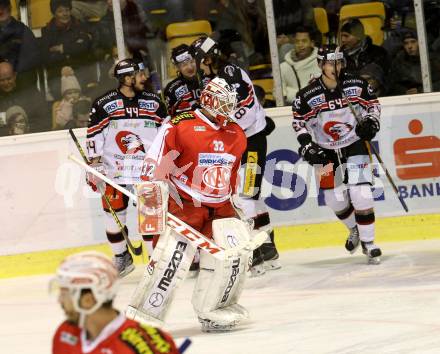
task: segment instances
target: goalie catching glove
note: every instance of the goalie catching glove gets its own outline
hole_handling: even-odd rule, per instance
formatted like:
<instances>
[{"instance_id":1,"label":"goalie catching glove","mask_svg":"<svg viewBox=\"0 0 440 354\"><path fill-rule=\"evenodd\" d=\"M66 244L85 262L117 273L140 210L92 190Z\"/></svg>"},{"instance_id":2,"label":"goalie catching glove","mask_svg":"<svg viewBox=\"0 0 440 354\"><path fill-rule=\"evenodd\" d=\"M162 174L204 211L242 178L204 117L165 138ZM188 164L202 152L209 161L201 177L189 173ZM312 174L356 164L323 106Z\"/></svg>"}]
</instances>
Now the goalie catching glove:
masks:
<instances>
[{"instance_id":1,"label":"goalie catching glove","mask_svg":"<svg viewBox=\"0 0 440 354\"><path fill-rule=\"evenodd\" d=\"M380 123L378 118L372 115L366 115L362 120L357 123L355 130L356 134L360 137L360 139L368 141L372 140L376 135L376 134L380 129Z\"/></svg>"},{"instance_id":2,"label":"goalie catching glove","mask_svg":"<svg viewBox=\"0 0 440 354\"><path fill-rule=\"evenodd\" d=\"M312 165L318 164L325 165L333 161L332 160L331 157L327 150L324 149L320 146L312 141L310 134L302 134L298 136L298 140L301 145L298 151L299 155L307 162Z\"/></svg>"}]
</instances>

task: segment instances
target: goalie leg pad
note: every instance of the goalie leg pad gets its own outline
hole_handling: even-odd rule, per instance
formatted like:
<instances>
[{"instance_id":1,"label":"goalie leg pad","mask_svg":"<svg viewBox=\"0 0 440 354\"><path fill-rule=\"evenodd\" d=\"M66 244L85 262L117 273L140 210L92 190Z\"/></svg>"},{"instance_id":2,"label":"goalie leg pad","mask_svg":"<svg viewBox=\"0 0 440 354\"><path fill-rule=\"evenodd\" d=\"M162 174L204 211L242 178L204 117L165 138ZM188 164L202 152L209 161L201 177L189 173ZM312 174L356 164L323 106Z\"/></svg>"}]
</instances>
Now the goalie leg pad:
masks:
<instances>
[{"instance_id":1,"label":"goalie leg pad","mask_svg":"<svg viewBox=\"0 0 440 354\"><path fill-rule=\"evenodd\" d=\"M159 234L164 232L166 228L166 220L168 208L168 200L169 192L167 183L160 181L153 182L146 182L136 185L138 199L137 203L138 213L138 223L139 233L146 235Z\"/></svg>"},{"instance_id":2,"label":"goalie leg pad","mask_svg":"<svg viewBox=\"0 0 440 354\"><path fill-rule=\"evenodd\" d=\"M200 253L200 272L194 289L192 301L193 306L203 326L209 325L218 329L228 330L239 322L247 317L247 313L237 302L242 292L251 255L251 251L246 254L234 256L222 261L216 259L205 253ZM214 220L213 224L214 240L220 246L226 248L230 248L249 241L250 237L247 225L243 222L234 218L229 218L225 219Z\"/></svg>"},{"instance_id":3,"label":"goalie leg pad","mask_svg":"<svg viewBox=\"0 0 440 354\"><path fill-rule=\"evenodd\" d=\"M160 237L152 255L150 262L144 272L143 277L133 295L126 312L127 317L145 322L154 320L159 321L164 321L177 289L185 278L188 272L196 250L193 245L170 228L167 228L166 232Z\"/></svg>"}]
</instances>

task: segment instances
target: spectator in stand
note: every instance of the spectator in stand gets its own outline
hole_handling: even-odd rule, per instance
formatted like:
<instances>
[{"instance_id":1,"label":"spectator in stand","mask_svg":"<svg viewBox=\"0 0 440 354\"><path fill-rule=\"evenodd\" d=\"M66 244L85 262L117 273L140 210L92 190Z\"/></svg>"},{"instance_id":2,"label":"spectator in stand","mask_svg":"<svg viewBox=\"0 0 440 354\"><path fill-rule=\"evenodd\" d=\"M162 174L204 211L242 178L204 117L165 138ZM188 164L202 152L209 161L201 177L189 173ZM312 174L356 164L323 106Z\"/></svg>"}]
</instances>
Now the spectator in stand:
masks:
<instances>
[{"instance_id":1,"label":"spectator in stand","mask_svg":"<svg viewBox=\"0 0 440 354\"><path fill-rule=\"evenodd\" d=\"M283 94L285 100L285 104L291 105L296 96L297 92L302 88L308 85L313 75L319 76L322 72L318 65L317 58L318 48L316 48L314 44L312 31L310 28L302 27L298 27L294 39L294 48L285 55L284 62L282 62L280 66L282 82Z\"/></svg>"},{"instance_id":2,"label":"spectator in stand","mask_svg":"<svg viewBox=\"0 0 440 354\"><path fill-rule=\"evenodd\" d=\"M342 49L345 51L347 58L347 71L358 74L361 69L368 64L375 63L380 66L386 75L387 75L389 68L389 58L385 49L373 44L371 38L365 34L363 25L359 19L355 18L347 21L341 26L340 37Z\"/></svg>"},{"instance_id":3,"label":"spectator in stand","mask_svg":"<svg viewBox=\"0 0 440 354\"><path fill-rule=\"evenodd\" d=\"M403 50L399 52L392 62L390 76L391 82L392 80L390 94L397 95L423 93L423 84L419 52L419 48L416 31L408 30L402 34L402 40ZM440 58L435 53L430 53L430 60L432 84L434 92L440 90Z\"/></svg>"},{"instance_id":4,"label":"spectator in stand","mask_svg":"<svg viewBox=\"0 0 440 354\"><path fill-rule=\"evenodd\" d=\"M27 115L23 108L19 106L11 106L6 112L6 126L1 130L0 136L19 135L26 134L30 132L29 124L28 122Z\"/></svg>"},{"instance_id":5,"label":"spectator in stand","mask_svg":"<svg viewBox=\"0 0 440 354\"><path fill-rule=\"evenodd\" d=\"M274 16L276 20L275 23L277 35L285 34L286 35L291 34L296 32L296 28L300 26L311 27L314 31L316 28L316 24L314 18L314 14L312 5L309 0L273 0Z\"/></svg>"},{"instance_id":6,"label":"spectator in stand","mask_svg":"<svg viewBox=\"0 0 440 354\"><path fill-rule=\"evenodd\" d=\"M381 97L386 95L387 91L387 87L384 74L382 68L378 65L374 63L368 64L360 70L360 76L368 82L373 90L373 92L377 97Z\"/></svg>"},{"instance_id":7,"label":"spectator in stand","mask_svg":"<svg viewBox=\"0 0 440 354\"><path fill-rule=\"evenodd\" d=\"M91 47L91 37L84 25L74 18L71 14L71 0L50 0L50 7L53 17L49 23L42 29L42 44L44 55L45 65L47 70L50 92L55 100L60 99L60 73L63 66L71 66L75 71L82 87L87 87L87 83L96 81L94 73L96 68L91 65L89 52Z\"/></svg>"},{"instance_id":8,"label":"spectator in stand","mask_svg":"<svg viewBox=\"0 0 440 354\"><path fill-rule=\"evenodd\" d=\"M91 101L87 99L81 98L73 104L73 119L65 125L64 129L84 128L88 127L90 108L91 108Z\"/></svg>"},{"instance_id":9,"label":"spectator in stand","mask_svg":"<svg viewBox=\"0 0 440 354\"><path fill-rule=\"evenodd\" d=\"M20 80L25 84L29 84L36 85L37 77L36 73L37 68L40 64L40 54L35 36L29 28L21 22L12 17L10 0L0 0L0 58L5 59L13 65L15 71L20 74Z\"/></svg>"},{"instance_id":10,"label":"spectator in stand","mask_svg":"<svg viewBox=\"0 0 440 354\"><path fill-rule=\"evenodd\" d=\"M61 72L61 90L62 100L54 103L55 123L54 129L64 129L65 125L69 122L73 120L73 105L81 98L88 99L85 97L81 97L81 88L72 68L68 67L64 67Z\"/></svg>"},{"instance_id":11,"label":"spectator in stand","mask_svg":"<svg viewBox=\"0 0 440 354\"><path fill-rule=\"evenodd\" d=\"M6 124L6 111L13 106L19 106L23 108L29 121L30 127L30 132L40 132L50 130L50 117L44 97L34 86L26 85L17 86L17 75L11 63L4 61L0 63L0 122L4 122L0 125Z\"/></svg>"}]
</instances>

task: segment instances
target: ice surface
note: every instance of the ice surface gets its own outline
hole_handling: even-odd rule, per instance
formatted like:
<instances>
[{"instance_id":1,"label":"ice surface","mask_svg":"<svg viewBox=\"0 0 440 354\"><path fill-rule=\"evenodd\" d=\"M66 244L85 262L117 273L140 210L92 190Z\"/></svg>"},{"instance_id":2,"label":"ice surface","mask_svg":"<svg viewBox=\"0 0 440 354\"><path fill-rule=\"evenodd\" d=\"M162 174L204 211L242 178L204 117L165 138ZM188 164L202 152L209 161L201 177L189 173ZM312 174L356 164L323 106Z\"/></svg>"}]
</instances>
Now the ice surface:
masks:
<instances>
[{"instance_id":1,"label":"ice surface","mask_svg":"<svg viewBox=\"0 0 440 354\"><path fill-rule=\"evenodd\" d=\"M367 265L365 257L359 252L353 256L348 255L343 248L325 248L286 252L281 255L283 268L259 278L249 279L240 303L248 308L252 318L234 332L222 334L202 334L190 303L194 279L185 280L175 300L166 327L175 336L178 344L186 337L191 337L193 343L185 353L233 354L250 353L310 353L314 354L329 353L341 354L356 353L440 353L440 240L398 243L385 243L381 245L384 253L381 266ZM17 354L28 353L50 353L52 333L64 317L55 299L50 297L47 292L49 275L23 278L0 280L0 352ZM128 300L143 270L139 267L125 279L115 305L122 309Z\"/></svg>"}]
</instances>

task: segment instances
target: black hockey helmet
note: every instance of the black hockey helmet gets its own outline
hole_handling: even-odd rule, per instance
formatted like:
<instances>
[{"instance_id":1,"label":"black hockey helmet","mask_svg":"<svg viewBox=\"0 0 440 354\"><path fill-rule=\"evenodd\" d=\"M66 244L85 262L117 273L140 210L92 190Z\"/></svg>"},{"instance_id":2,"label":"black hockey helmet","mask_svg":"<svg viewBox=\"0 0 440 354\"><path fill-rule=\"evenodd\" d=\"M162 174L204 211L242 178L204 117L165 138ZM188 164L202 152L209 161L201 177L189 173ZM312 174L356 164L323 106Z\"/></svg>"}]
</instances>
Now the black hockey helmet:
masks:
<instances>
[{"instance_id":1,"label":"black hockey helmet","mask_svg":"<svg viewBox=\"0 0 440 354\"><path fill-rule=\"evenodd\" d=\"M123 82L125 76L134 76L134 75L138 70L139 72L139 67L137 63L132 59L128 58L129 59L124 59L120 61L115 65L114 72L114 76L119 82Z\"/></svg>"},{"instance_id":2,"label":"black hockey helmet","mask_svg":"<svg viewBox=\"0 0 440 354\"><path fill-rule=\"evenodd\" d=\"M175 66L176 65L194 59L194 57L190 46L186 44L182 44L172 49L171 56L171 60Z\"/></svg>"},{"instance_id":3,"label":"black hockey helmet","mask_svg":"<svg viewBox=\"0 0 440 354\"><path fill-rule=\"evenodd\" d=\"M192 54L195 58L198 64L202 62L206 57L212 57L214 60L220 57L221 53L219 48L218 43L211 38L207 36L202 36L196 40L191 44Z\"/></svg>"},{"instance_id":4,"label":"black hockey helmet","mask_svg":"<svg viewBox=\"0 0 440 354\"><path fill-rule=\"evenodd\" d=\"M317 55L318 64L322 64L327 61L342 61L343 66L345 66L346 62L345 55L342 49L338 46L334 44L330 44L328 45L324 45L319 48Z\"/></svg>"}]
</instances>

